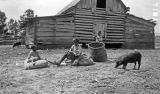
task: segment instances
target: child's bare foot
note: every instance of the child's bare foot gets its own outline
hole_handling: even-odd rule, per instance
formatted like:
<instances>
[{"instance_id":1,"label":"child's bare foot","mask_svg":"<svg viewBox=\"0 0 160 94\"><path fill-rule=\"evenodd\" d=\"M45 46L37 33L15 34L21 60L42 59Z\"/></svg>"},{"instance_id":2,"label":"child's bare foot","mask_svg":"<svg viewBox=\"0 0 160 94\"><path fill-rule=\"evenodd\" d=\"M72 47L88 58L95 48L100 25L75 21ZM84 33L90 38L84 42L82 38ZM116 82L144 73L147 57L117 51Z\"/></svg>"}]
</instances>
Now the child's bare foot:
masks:
<instances>
[{"instance_id":1,"label":"child's bare foot","mask_svg":"<svg viewBox=\"0 0 160 94\"><path fill-rule=\"evenodd\" d=\"M58 65L56 66L59 67L60 65L60 63L55 61L54 60L54 64Z\"/></svg>"}]
</instances>

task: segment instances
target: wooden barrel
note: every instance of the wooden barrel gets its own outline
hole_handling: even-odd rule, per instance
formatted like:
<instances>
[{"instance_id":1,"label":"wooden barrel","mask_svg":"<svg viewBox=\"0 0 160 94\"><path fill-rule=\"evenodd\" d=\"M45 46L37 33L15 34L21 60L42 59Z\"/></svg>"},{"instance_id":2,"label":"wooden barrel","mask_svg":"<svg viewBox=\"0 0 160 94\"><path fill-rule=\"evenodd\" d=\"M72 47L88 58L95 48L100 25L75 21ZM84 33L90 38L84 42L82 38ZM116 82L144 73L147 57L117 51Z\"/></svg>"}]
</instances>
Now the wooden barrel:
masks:
<instances>
[{"instance_id":1,"label":"wooden barrel","mask_svg":"<svg viewBox=\"0 0 160 94\"><path fill-rule=\"evenodd\" d=\"M105 44L101 42L102 43L98 42L93 42L95 43L91 43L87 46L89 46L90 54L94 62L103 62L107 60L107 54L105 48Z\"/></svg>"}]
</instances>

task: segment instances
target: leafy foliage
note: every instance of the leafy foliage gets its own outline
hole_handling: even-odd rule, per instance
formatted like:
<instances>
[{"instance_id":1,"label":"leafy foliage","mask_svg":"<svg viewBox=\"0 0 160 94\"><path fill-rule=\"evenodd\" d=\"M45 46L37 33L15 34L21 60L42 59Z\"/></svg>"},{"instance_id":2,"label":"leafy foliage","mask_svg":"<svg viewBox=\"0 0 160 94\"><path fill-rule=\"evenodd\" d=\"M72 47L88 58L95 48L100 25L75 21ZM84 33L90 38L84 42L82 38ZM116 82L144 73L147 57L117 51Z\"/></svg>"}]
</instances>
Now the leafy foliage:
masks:
<instances>
[{"instance_id":1,"label":"leafy foliage","mask_svg":"<svg viewBox=\"0 0 160 94\"><path fill-rule=\"evenodd\" d=\"M0 11L0 34L3 34L3 32L6 33L3 31L6 31L6 27L5 29L6 24L7 23L5 23L7 18L4 12Z\"/></svg>"},{"instance_id":2,"label":"leafy foliage","mask_svg":"<svg viewBox=\"0 0 160 94\"><path fill-rule=\"evenodd\" d=\"M28 18L35 17L34 10L30 9L28 9L24 11L26 12L22 13L24 14L20 16L20 22L19 20L20 25L24 23L27 17Z\"/></svg>"},{"instance_id":3,"label":"leafy foliage","mask_svg":"<svg viewBox=\"0 0 160 94\"><path fill-rule=\"evenodd\" d=\"M19 23L15 20L11 18L7 24L8 26L8 28L10 32L11 33L15 35L17 35L19 28Z\"/></svg>"}]
</instances>

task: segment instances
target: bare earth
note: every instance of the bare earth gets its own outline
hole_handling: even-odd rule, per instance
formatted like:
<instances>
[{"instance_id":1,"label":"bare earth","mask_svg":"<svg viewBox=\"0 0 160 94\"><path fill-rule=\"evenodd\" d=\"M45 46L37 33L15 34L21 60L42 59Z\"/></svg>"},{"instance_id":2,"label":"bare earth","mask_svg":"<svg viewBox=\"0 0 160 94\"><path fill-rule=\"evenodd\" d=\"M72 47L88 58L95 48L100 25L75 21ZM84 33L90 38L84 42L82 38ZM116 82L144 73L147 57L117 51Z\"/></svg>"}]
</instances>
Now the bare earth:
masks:
<instances>
[{"instance_id":1,"label":"bare earth","mask_svg":"<svg viewBox=\"0 0 160 94\"><path fill-rule=\"evenodd\" d=\"M75 67L67 66L57 67L51 64L49 68L38 69L32 70L24 70L23 66L23 62L29 51L23 47L18 49L19 48L12 49L11 46L1 46L0 49L0 94L160 94L160 50L138 50L143 54L141 69L139 70L133 70L134 64L128 64L126 71L120 68L115 70L114 65L115 65L113 61L118 57L122 55L133 50L107 50L108 57L109 61L102 63L96 63L96 65L84 67ZM58 60L67 49L56 49L54 50L47 50L39 51L41 56L51 61ZM88 52L86 49L85 51L87 54Z\"/></svg>"}]
</instances>

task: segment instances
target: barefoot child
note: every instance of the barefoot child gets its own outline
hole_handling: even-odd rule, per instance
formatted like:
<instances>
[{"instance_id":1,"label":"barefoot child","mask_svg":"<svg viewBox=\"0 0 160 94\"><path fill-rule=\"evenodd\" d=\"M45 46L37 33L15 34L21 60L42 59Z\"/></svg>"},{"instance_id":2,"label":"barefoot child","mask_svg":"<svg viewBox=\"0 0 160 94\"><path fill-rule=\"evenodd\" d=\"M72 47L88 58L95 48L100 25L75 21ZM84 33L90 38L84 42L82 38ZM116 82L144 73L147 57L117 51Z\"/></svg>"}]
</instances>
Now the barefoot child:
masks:
<instances>
[{"instance_id":1,"label":"barefoot child","mask_svg":"<svg viewBox=\"0 0 160 94\"><path fill-rule=\"evenodd\" d=\"M32 69L46 67L48 66L48 62L49 61L45 60L42 59L37 51L37 50L36 46L32 45L31 48L31 50L27 58L24 63L26 69Z\"/></svg>"},{"instance_id":2,"label":"barefoot child","mask_svg":"<svg viewBox=\"0 0 160 94\"><path fill-rule=\"evenodd\" d=\"M101 31L99 31L96 37L96 42L103 42L103 40L102 36Z\"/></svg>"},{"instance_id":3,"label":"barefoot child","mask_svg":"<svg viewBox=\"0 0 160 94\"><path fill-rule=\"evenodd\" d=\"M58 66L60 66L64 59L67 58L71 60L73 64L73 62L77 59L79 58L79 57L82 53L82 49L79 43L79 40L77 39L73 39L73 44L68 52L66 52L60 60L60 61L57 62L55 61L56 62Z\"/></svg>"}]
</instances>

